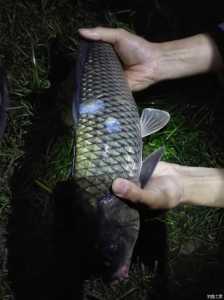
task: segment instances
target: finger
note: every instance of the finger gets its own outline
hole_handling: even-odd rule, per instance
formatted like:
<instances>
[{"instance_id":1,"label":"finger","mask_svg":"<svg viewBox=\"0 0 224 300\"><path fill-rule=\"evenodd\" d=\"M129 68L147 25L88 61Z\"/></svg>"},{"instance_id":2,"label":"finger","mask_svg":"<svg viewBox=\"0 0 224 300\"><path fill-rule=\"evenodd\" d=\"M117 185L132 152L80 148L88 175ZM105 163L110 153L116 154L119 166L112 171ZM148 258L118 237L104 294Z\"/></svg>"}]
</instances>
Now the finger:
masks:
<instances>
[{"instance_id":1,"label":"finger","mask_svg":"<svg viewBox=\"0 0 224 300\"><path fill-rule=\"evenodd\" d=\"M124 70L124 74L126 81L127 79L128 85L131 91L134 91L134 84L132 80L132 79L129 78L129 71Z\"/></svg>"},{"instance_id":2,"label":"finger","mask_svg":"<svg viewBox=\"0 0 224 300\"><path fill-rule=\"evenodd\" d=\"M139 202L141 198L141 196L142 190L135 184L125 179L117 178L113 183L112 188L114 193L119 197L129 200L133 202Z\"/></svg>"},{"instance_id":3,"label":"finger","mask_svg":"<svg viewBox=\"0 0 224 300\"><path fill-rule=\"evenodd\" d=\"M140 202L145 205L152 209L160 209L168 207L166 201L164 201L163 196L158 191L158 190L151 189L149 190L142 189L141 192L141 196L139 202Z\"/></svg>"},{"instance_id":4,"label":"finger","mask_svg":"<svg viewBox=\"0 0 224 300\"><path fill-rule=\"evenodd\" d=\"M97 27L93 28L81 28L77 31L79 31L80 35L86 38L94 40L99 40L113 44L114 44L119 41L125 32L125 30L121 29L117 29L102 27Z\"/></svg>"},{"instance_id":5,"label":"finger","mask_svg":"<svg viewBox=\"0 0 224 300\"><path fill-rule=\"evenodd\" d=\"M162 196L156 189L146 190L142 189L133 183L129 181L124 179L118 178L113 183L112 188L115 194L119 197L130 201L134 203L141 203L153 209L158 209L167 208L168 204L164 200Z\"/></svg>"}]
</instances>

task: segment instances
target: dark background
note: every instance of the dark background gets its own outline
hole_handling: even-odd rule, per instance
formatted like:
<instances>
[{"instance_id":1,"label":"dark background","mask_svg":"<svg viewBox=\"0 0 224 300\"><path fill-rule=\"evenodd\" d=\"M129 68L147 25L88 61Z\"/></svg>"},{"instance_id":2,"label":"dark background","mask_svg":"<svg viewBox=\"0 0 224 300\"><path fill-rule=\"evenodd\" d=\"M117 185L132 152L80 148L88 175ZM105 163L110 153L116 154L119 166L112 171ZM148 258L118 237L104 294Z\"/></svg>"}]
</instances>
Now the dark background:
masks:
<instances>
[{"instance_id":1,"label":"dark background","mask_svg":"<svg viewBox=\"0 0 224 300\"><path fill-rule=\"evenodd\" d=\"M105 12L113 13L116 17L116 23L129 24L130 20L136 33L152 41L166 41L181 38L202 32L212 31L219 22L224 21L224 11L222 1L175 1L154 0L124 1L101 0L77 1L72 0L26 1L8 1L7 5L4 1L0 0L0 10L9 4L5 14L0 13L0 24L3 36L0 47L0 55L4 57L8 69L11 100L12 105L17 106L27 100L27 89L34 90L37 86L43 88L42 83L46 77L48 60L46 48L48 37L45 28L46 19L55 18L57 13L58 20L65 19L66 26L71 16L66 14L69 10L69 6L75 10L75 4L81 2L85 9L85 13L80 12L80 22L74 17L75 22L79 23L78 26L86 26L93 15L97 16L95 25L109 24L105 17ZM143 92L136 94L136 99L140 101L157 98L159 104L161 98L178 105L179 111L183 113L187 123L191 121L191 114L201 110L202 105L207 104L206 109L202 110L201 115L206 111L211 112L211 117L217 120L204 125L209 136L215 140L211 147L213 152L215 143L223 144L223 101L224 97L222 76L211 74L160 83ZM200 261L201 256L189 256L184 258L173 271L175 280L181 279L182 286L178 285L178 294L175 299L188 299L194 288L201 291L204 285L205 293L209 292L206 287L210 284L213 289L210 293L218 291L215 286L222 286L223 268L223 246L220 245L218 253L214 252L205 257ZM1 182L7 182L3 177L10 177L16 160L22 153L18 151L17 145L22 146L21 128L27 130L29 117L15 110L11 112L5 141L2 149L5 154L11 146L11 153L16 153L16 155L7 156L7 161L3 163L0 169L2 175ZM35 81L35 67L32 70L31 43L35 50L40 67L37 67L39 78L38 85ZM151 229L158 240L159 227L157 225ZM160 251L165 240L161 238L157 245ZM4 16L10 22L2 29ZM10 190L4 191L6 200L10 198ZM190 283L186 281L185 273L191 274ZM14 4L17 9L17 16L14 12ZM55 10L50 10L50 6L56 6ZM38 4L29 7L30 2ZM12 143L8 137L17 141ZM192 149L198 146L192 143ZM206 300L206 294L201 298ZM196 265L200 265L200 272ZM210 265L205 263L210 260ZM31 18L33 24L29 24ZM182 153L178 152L178 157ZM2 46L5 41L5 47ZM40 7L44 6L45 10ZM33 12L30 7L34 8ZM23 109L27 113L27 110Z\"/></svg>"}]
</instances>

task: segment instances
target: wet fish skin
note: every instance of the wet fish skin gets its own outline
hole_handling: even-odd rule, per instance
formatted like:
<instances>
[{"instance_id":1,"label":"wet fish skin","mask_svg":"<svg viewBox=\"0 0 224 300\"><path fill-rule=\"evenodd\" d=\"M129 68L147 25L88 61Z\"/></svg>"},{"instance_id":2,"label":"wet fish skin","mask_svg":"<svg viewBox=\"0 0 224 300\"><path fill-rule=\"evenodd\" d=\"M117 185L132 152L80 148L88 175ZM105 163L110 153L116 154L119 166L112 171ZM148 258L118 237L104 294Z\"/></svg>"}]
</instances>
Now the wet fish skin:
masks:
<instances>
[{"instance_id":1,"label":"wet fish skin","mask_svg":"<svg viewBox=\"0 0 224 300\"><path fill-rule=\"evenodd\" d=\"M101 42L90 42L82 41L80 52L86 53L86 57L85 62L81 59L82 66L80 72L82 77L80 81L80 89L76 94L80 98L75 101L76 110L75 119L78 119L76 130L76 137L75 178L85 178L95 176L104 176L108 183L119 175L122 175L129 178L138 178L141 166L142 141L140 129L140 120L136 104L124 76L122 67L111 45ZM108 188L104 182L101 186L97 188L97 195L101 196ZM102 193L98 194L101 189ZM94 189L94 197L96 192Z\"/></svg>"},{"instance_id":2,"label":"wet fish skin","mask_svg":"<svg viewBox=\"0 0 224 300\"><path fill-rule=\"evenodd\" d=\"M97 216L98 235L96 239L105 267L107 275L112 278L119 278L126 277L129 269L131 258L138 235L139 227L139 214L137 210L119 199L109 191L113 181L118 176L138 182L141 167L142 143L140 124L140 120L137 107L123 73L122 66L113 48L109 43L82 41L80 49L81 56L76 72L77 83L76 88L76 95L73 101L73 113L76 133L75 142L74 173L74 179L80 191L85 194L92 211Z\"/></svg>"},{"instance_id":3,"label":"wet fish skin","mask_svg":"<svg viewBox=\"0 0 224 300\"><path fill-rule=\"evenodd\" d=\"M123 69L120 61L112 46L107 43L82 40L80 46L79 57L75 71L71 72L70 81L67 90L76 91L71 93L72 115L73 119L66 124L74 124L74 153L72 173L78 201L74 199L75 207L79 206L86 217L86 227L88 227L88 219L95 219L95 246L98 250L105 269L104 275L111 280L127 278L133 252L138 236L140 225L139 211L134 207L121 200L111 192L112 181L118 177L127 178L143 187L151 176L164 150L160 149L142 162L142 138L159 130L167 124L170 118L169 113L155 109L145 108L140 119L137 107L124 75Z\"/></svg>"}]
</instances>

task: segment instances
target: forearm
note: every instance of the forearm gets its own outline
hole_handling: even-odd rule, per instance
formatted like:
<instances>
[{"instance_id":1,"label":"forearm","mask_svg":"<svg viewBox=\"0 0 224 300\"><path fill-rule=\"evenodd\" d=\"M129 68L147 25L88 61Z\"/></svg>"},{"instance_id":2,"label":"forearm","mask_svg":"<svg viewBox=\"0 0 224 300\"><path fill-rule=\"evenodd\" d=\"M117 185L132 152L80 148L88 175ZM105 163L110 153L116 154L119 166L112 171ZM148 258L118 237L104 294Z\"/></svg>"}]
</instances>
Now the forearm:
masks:
<instances>
[{"instance_id":1,"label":"forearm","mask_svg":"<svg viewBox=\"0 0 224 300\"><path fill-rule=\"evenodd\" d=\"M205 34L199 34L192 37L182 39L174 41L166 42L158 44L159 54L157 62L157 75L158 81L164 80L184 77L194 75L211 71L216 71L220 70L224 68L224 63L217 47L213 39L209 35Z\"/></svg>"},{"instance_id":2,"label":"forearm","mask_svg":"<svg viewBox=\"0 0 224 300\"><path fill-rule=\"evenodd\" d=\"M178 171L182 179L183 185L183 197L181 201L182 203L187 204L200 205L214 207L224 207L224 169L207 168L195 167L191 167L179 166Z\"/></svg>"}]
</instances>

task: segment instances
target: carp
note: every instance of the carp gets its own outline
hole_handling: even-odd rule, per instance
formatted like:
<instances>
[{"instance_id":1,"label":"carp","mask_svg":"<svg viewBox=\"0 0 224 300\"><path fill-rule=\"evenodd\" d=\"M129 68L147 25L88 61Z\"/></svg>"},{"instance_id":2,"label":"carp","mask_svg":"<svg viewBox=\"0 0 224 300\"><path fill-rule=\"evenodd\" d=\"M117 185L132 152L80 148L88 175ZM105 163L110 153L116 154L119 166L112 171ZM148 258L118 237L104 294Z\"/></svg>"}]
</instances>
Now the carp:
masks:
<instances>
[{"instance_id":1,"label":"carp","mask_svg":"<svg viewBox=\"0 0 224 300\"><path fill-rule=\"evenodd\" d=\"M99 41L89 41L83 39L80 43L79 55L75 70L70 77L74 85L74 93L70 99L71 107L70 122L74 128L74 138L73 165L71 173L75 186L75 190L79 196L76 205L83 208L84 214L87 223L89 215L93 216L95 229L94 243L103 262L105 276L110 280L122 279L127 278L133 252L137 240L140 227L140 220L138 210L120 199L112 193L111 188L113 180L120 177L130 180L144 187L152 174L163 152L162 147L144 160L142 158L143 138L161 129L168 123L170 116L168 112L156 109L148 108L144 109L140 118L136 104L124 75L122 65L112 46L107 43Z\"/></svg>"}]
</instances>

